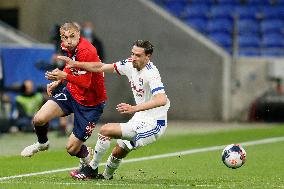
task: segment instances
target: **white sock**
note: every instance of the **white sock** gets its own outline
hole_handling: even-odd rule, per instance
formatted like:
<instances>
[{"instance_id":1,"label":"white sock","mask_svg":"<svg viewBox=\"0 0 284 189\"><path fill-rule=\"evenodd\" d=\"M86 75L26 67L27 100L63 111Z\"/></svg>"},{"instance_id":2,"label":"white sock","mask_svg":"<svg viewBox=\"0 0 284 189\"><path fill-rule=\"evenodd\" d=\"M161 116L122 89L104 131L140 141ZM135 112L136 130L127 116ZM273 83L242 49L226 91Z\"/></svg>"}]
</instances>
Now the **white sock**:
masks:
<instances>
[{"instance_id":1,"label":"white sock","mask_svg":"<svg viewBox=\"0 0 284 189\"><path fill-rule=\"evenodd\" d=\"M94 151L94 156L92 160L89 165L94 169L96 169L99 165L100 161L101 163L102 158L108 149L109 149L111 141L111 138L104 136L100 134L98 134L98 138Z\"/></svg>"},{"instance_id":2,"label":"white sock","mask_svg":"<svg viewBox=\"0 0 284 189\"><path fill-rule=\"evenodd\" d=\"M110 179L113 175L115 171L119 166L122 160L123 159L119 159L115 157L111 154L108 159L107 162L107 163L105 167L105 171L104 169L103 175L105 178L106 179Z\"/></svg>"}]
</instances>

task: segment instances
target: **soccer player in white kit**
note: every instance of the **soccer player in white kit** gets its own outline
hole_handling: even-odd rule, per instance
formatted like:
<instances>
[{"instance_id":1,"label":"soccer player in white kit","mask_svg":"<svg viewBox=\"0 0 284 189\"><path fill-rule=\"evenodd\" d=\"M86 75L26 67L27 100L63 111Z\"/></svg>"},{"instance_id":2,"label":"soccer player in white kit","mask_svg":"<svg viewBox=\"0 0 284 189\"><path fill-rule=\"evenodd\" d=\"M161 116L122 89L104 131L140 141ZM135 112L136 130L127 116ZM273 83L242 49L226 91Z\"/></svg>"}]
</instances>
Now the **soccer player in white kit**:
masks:
<instances>
[{"instance_id":1,"label":"soccer player in white kit","mask_svg":"<svg viewBox=\"0 0 284 189\"><path fill-rule=\"evenodd\" d=\"M93 72L109 72L127 76L135 99L136 105L132 105L125 103L121 103L117 105L117 111L122 114L135 114L127 123L109 123L102 126L98 135L98 140L95 147L95 153L93 158L89 165L77 170L71 171L71 177L78 179L88 179L92 178L103 179L112 179L114 172L119 166L122 159L131 151L154 142L165 132L167 125L167 112L170 106L170 102L166 95L164 86L161 80L159 72L155 65L149 60L153 52L153 45L148 41L142 40L138 40L134 42L131 53L131 58L111 64L106 64L99 62L87 63L89 62L82 63L74 61L66 57L59 56L58 58L65 61L71 67L78 67ZM116 145L108 159L103 173L98 175L98 167L100 162L110 145L111 139L118 139ZM48 77L52 79L51 73Z\"/></svg>"}]
</instances>

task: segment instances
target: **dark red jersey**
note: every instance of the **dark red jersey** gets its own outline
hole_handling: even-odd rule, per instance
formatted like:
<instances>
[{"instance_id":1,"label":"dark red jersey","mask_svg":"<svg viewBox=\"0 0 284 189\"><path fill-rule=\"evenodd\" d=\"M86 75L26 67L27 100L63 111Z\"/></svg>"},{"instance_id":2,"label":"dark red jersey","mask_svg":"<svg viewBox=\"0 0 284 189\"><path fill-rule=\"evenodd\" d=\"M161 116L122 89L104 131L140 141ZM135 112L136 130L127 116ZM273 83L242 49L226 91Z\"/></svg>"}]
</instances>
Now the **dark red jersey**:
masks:
<instances>
[{"instance_id":1,"label":"dark red jersey","mask_svg":"<svg viewBox=\"0 0 284 189\"><path fill-rule=\"evenodd\" d=\"M72 96L79 104L87 106L93 106L103 102L107 99L103 73L99 73L89 72L75 67L70 69L65 67L64 70L67 74L66 80L68 81L67 86L66 86ZM69 57L74 60L81 62L100 62L97 52L96 48L89 42L84 38L80 36L80 40L74 53L71 52L62 45L62 49L65 55Z\"/></svg>"}]
</instances>

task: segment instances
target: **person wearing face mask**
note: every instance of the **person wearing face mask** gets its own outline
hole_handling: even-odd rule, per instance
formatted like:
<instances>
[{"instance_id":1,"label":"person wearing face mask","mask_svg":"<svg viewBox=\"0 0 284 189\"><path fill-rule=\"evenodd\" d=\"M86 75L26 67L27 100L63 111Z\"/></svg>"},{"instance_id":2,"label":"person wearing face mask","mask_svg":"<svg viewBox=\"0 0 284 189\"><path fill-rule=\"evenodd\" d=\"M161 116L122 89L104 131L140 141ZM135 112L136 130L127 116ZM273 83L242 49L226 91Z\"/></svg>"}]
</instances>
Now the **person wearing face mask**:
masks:
<instances>
[{"instance_id":1,"label":"person wearing face mask","mask_svg":"<svg viewBox=\"0 0 284 189\"><path fill-rule=\"evenodd\" d=\"M101 60L104 61L105 59L103 43L101 41L96 35L94 31L94 27L92 23L88 21L86 22L84 22L81 31L82 29L82 33L81 35L87 39L92 45L96 47L98 54Z\"/></svg>"}]
</instances>

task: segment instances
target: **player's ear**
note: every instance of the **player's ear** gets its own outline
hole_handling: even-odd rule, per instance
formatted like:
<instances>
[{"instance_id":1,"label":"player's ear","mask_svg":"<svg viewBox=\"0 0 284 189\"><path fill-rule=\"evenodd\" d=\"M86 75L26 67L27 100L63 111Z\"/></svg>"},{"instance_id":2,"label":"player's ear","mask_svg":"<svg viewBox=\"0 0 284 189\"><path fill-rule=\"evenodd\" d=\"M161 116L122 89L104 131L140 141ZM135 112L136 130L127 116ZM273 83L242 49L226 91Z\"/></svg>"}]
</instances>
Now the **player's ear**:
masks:
<instances>
[{"instance_id":1,"label":"player's ear","mask_svg":"<svg viewBox=\"0 0 284 189\"><path fill-rule=\"evenodd\" d=\"M147 57L150 59L152 55L153 54L147 54Z\"/></svg>"}]
</instances>

